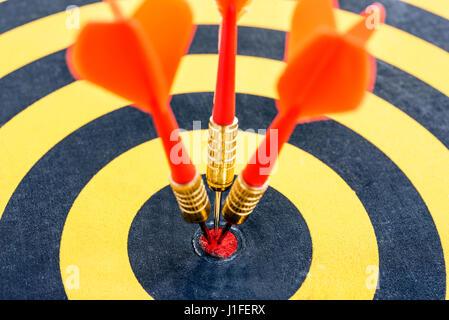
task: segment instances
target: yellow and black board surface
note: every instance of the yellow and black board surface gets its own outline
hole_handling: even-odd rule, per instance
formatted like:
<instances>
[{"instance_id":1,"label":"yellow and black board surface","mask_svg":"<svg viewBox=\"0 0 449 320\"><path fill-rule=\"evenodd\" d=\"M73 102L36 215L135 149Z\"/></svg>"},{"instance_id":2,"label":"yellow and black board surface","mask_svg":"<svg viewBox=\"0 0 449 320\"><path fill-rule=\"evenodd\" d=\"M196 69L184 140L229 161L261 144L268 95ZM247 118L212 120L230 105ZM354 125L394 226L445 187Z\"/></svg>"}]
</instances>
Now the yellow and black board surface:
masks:
<instances>
[{"instance_id":1,"label":"yellow and black board surface","mask_svg":"<svg viewBox=\"0 0 449 320\"><path fill-rule=\"evenodd\" d=\"M374 92L368 94L356 112L329 116L330 120L298 125L281 156L269 189L250 219L239 228L241 247L234 259L219 263L197 256L192 248L192 237L199 227L184 223L168 184L168 168L150 116L130 107L129 103L84 81L75 81L68 71L65 61L66 48L72 43L80 25L93 19L112 19L112 14L105 3L88 0L8 0L0 2L0 299L445 299L449 297L449 42L449 2L445 0L384 0L388 18L369 43L368 49L377 59L378 76ZM243 156L255 149L257 130L267 128L276 113L276 80L283 67L285 37L295 2L286 0L253 0L246 15L240 20L237 65L237 114L240 124L238 153ZM190 50L183 60L173 88L172 106L195 161L204 175L207 164L202 157L207 145L207 126L212 107L217 67L217 36L220 19L214 0L189 0L198 26ZM344 30L358 20L357 14L370 2L363 0L341 0L337 15L339 29ZM119 5L130 15L138 0L122 0Z\"/></svg>"}]
</instances>

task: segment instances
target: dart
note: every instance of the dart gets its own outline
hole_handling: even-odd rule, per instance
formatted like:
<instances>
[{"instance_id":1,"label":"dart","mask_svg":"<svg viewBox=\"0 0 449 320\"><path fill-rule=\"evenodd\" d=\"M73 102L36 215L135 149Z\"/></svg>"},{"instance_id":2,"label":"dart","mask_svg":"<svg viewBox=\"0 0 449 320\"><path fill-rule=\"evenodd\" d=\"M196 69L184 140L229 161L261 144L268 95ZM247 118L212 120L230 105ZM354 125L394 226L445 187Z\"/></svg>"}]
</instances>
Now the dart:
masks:
<instances>
[{"instance_id":1,"label":"dart","mask_svg":"<svg viewBox=\"0 0 449 320\"><path fill-rule=\"evenodd\" d=\"M294 13L286 50L286 67L277 84L279 100L277 102L278 114L270 126L263 141L233 185L223 208L223 215L227 223L226 229L244 222L254 210L267 188L270 174L283 145L287 142L298 122L319 118L324 114L343 112L355 109L361 102L367 90L372 89L375 78L375 70L372 58L365 49L366 42L375 30L367 24L368 15L344 34L340 34L336 30L332 7L332 0L303 0L298 3ZM385 16L383 6L379 4L373 4L381 14L381 23ZM222 233L219 242L226 234Z\"/></svg>"},{"instance_id":2,"label":"dart","mask_svg":"<svg viewBox=\"0 0 449 320\"><path fill-rule=\"evenodd\" d=\"M231 187L234 176L234 172L238 126L238 120L235 116L235 69L237 49L237 20L244 11L245 6L248 4L249 0L216 0L222 19L219 34L219 57L216 88L215 92L213 112L209 122L208 157L208 163L206 176L209 187L215 192L214 213L214 220L215 234L218 235L221 206L221 193Z\"/></svg>"},{"instance_id":3,"label":"dart","mask_svg":"<svg viewBox=\"0 0 449 320\"><path fill-rule=\"evenodd\" d=\"M137 108L151 115L165 152L170 170L170 183L185 221L189 223L198 223L208 240L208 232L205 222L209 216L211 208L204 184L197 170L193 165L179 134L179 128L170 106L170 97L169 92L181 58L186 52L191 40L193 32L192 14L187 4L182 0L147 0L137 10L133 17L125 19L115 1L109 0L115 18L113 22L90 22L81 30L76 41L68 52L68 63L72 73L133 102Z\"/></svg>"}]
</instances>

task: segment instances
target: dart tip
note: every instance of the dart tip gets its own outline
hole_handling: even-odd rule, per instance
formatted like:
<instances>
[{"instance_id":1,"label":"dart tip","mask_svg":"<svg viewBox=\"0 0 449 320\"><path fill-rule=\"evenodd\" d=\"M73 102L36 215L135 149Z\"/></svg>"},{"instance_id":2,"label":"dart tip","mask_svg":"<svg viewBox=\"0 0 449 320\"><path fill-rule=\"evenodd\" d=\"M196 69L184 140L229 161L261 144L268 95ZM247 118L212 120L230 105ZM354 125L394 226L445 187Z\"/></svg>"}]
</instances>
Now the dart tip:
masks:
<instances>
[{"instance_id":1,"label":"dart tip","mask_svg":"<svg viewBox=\"0 0 449 320\"><path fill-rule=\"evenodd\" d=\"M201 229L204 236L208 243L210 243L209 231L205 223L206 222L203 222L199 223L199 225Z\"/></svg>"},{"instance_id":2,"label":"dart tip","mask_svg":"<svg viewBox=\"0 0 449 320\"><path fill-rule=\"evenodd\" d=\"M222 230L221 234L217 242L219 245L225 237L226 235L229 231L232 225L231 224L227 222L225 226Z\"/></svg>"}]
</instances>

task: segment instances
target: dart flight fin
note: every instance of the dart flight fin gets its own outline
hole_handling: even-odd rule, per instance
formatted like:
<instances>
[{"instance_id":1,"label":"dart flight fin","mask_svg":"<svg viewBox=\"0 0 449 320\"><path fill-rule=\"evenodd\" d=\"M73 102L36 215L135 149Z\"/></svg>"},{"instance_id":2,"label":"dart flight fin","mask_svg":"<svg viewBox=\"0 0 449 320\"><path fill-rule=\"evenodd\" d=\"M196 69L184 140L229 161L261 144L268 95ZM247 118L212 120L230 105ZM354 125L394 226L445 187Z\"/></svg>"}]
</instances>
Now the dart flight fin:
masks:
<instances>
[{"instance_id":1,"label":"dart flight fin","mask_svg":"<svg viewBox=\"0 0 449 320\"><path fill-rule=\"evenodd\" d=\"M278 106L281 112L287 113L298 120L309 117L314 117L329 113L346 111L356 108L360 102L369 84L369 71L371 64L370 57L364 48L351 38L340 35L331 30L323 30L301 48L290 59L287 66L278 83L279 102Z\"/></svg>"},{"instance_id":2,"label":"dart flight fin","mask_svg":"<svg viewBox=\"0 0 449 320\"><path fill-rule=\"evenodd\" d=\"M69 50L67 57L70 68L73 74L103 87L133 102L138 107L147 112L152 112L152 108L159 107L164 108L169 99L169 91L181 58L186 52L192 36L193 25L191 12L184 0L146 0L131 19L120 19L111 23L90 23L83 28L73 46Z\"/></svg>"},{"instance_id":3,"label":"dart flight fin","mask_svg":"<svg viewBox=\"0 0 449 320\"><path fill-rule=\"evenodd\" d=\"M70 69L77 75L119 95L131 101L147 111L150 106L161 105L168 97L168 90L166 85L163 81L164 77L155 54L149 45L142 42L136 29L130 22L122 21L110 23L90 23L85 26L78 36L77 41L70 49L68 55Z\"/></svg>"},{"instance_id":4,"label":"dart flight fin","mask_svg":"<svg viewBox=\"0 0 449 320\"><path fill-rule=\"evenodd\" d=\"M286 49L286 60L288 61L301 45L302 42L313 36L314 32L321 27L327 27L335 29L335 21L333 11L333 0L300 0L298 3L294 11L292 21L290 33L288 35L288 45Z\"/></svg>"},{"instance_id":5,"label":"dart flight fin","mask_svg":"<svg viewBox=\"0 0 449 320\"><path fill-rule=\"evenodd\" d=\"M166 80L169 89L172 84L181 59L187 52L189 46L194 32L192 13L187 3L183 0L147 0L139 7L134 15L135 20L137 20L141 27L145 36L150 42L161 64Z\"/></svg>"}]
</instances>

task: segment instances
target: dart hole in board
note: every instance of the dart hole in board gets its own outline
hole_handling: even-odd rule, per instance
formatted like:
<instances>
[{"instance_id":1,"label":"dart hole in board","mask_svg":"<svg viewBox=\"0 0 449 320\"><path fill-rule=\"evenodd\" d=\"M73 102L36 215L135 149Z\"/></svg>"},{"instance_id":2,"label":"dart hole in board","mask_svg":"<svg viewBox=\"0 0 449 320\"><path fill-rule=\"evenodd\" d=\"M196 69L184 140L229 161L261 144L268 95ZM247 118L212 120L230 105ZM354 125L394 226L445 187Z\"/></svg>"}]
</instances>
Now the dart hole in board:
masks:
<instances>
[{"instance_id":1,"label":"dart hole in board","mask_svg":"<svg viewBox=\"0 0 449 320\"><path fill-rule=\"evenodd\" d=\"M213 242L208 244L200 228L197 229L192 238L192 243L194 251L197 255L206 260L213 263L222 263L233 260L236 257L244 250L245 242L243 233L237 228L233 226L225 237L220 245ZM206 222L210 235L215 236L214 225L212 221ZM220 232L224 226L224 223L220 225Z\"/></svg>"}]
</instances>

